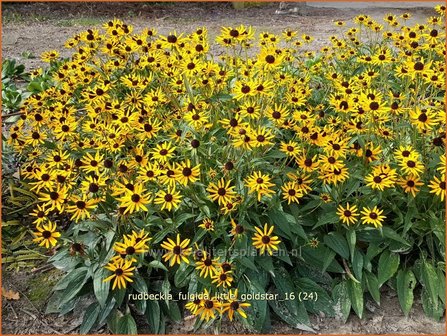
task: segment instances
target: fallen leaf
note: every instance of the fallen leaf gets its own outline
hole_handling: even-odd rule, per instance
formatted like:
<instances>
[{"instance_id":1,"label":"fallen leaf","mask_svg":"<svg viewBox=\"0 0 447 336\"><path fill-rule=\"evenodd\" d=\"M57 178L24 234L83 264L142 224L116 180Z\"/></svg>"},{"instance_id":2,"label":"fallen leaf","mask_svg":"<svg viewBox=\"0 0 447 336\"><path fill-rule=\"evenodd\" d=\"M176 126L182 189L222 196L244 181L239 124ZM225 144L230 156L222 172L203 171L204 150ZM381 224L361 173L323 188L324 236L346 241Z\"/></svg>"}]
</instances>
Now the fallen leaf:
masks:
<instances>
[{"instance_id":1,"label":"fallen leaf","mask_svg":"<svg viewBox=\"0 0 447 336\"><path fill-rule=\"evenodd\" d=\"M12 290L7 290L2 287L2 295L8 300L19 300L20 298L20 297L19 293Z\"/></svg>"}]
</instances>

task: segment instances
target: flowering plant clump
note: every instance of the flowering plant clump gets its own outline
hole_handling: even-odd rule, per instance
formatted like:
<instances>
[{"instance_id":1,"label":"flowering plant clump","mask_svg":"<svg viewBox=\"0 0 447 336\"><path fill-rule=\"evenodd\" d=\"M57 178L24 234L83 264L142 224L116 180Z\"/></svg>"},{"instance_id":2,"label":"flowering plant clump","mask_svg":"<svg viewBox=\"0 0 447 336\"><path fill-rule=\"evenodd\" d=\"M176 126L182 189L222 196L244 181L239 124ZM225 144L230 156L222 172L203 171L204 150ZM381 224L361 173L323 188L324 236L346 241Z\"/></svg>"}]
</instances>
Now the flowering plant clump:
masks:
<instances>
[{"instance_id":1,"label":"flowering plant clump","mask_svg":"<svg viewBox=\"0 0 447 336\"><path fill-rule=\"evenodd\" d=\"M54 288L52 308L62 314L74 310L81 296L92 295L96 299L87 309L81 329L84 333L107 322L112 333L137 332L133 314L144 314L153 333L164 333L166 320L181 320L184 308L197 317L195 328L223 319L237 320L258 331L268 331L272 313L294 326L310 331L308 312L347 318L351 309L362 318L367 296L380 304L380 290L385 284L396 289L403 312L408 315L413 303L413 290L420 285L424 311L438 320L444 313L445 218L445 55L444 6L436 6L437 14L424 23L406 27L407 13L401 19L389 13L380 24L366 15L356 16L352 27L329 39L331 44L317 52L307 50L312 38L287 28L280 36L265 32L258 34L250 27L224 27L215 42L228 51L219 58L212 56L205 26L191 33L159 35L154 28L137 32L117 18L104 24L104 30L90 29L67 40L66 47L74 50L69 59L60 59L56 50L42 55L51 65L32 74L52 79L23 102L21 119L9 130L8 142L23 158L20 170L22 181L39 198L33 211L36 244L53 250L49 262L67 273ZM159 294L160 300L139 300L136 295Z\"/></svg>"}]
</instances>

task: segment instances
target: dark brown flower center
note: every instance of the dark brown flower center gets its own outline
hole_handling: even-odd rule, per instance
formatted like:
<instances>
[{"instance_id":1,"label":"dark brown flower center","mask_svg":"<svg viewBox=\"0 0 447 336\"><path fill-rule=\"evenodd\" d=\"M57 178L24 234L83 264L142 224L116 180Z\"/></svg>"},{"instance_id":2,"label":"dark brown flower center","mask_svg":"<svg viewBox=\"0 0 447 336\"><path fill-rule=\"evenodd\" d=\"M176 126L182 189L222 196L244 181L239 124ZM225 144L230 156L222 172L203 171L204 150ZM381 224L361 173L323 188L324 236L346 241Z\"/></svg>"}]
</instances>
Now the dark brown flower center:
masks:
<instances>
[{"instance_id":1,"label":"dark brown flower center","mask_svg":"<svg viewBox=\"0 0 447 336\"><path fill-rule=\"evenodd\" d=\"M242 234L244 232L244 228L239 224L235 226L235 230L234 228L236 234Z\"/></svg>"},{"instance_id":2,"label":"dark brown flower center","mask_svg":"<svg viewBox=\"0 0 447 336\"><path fill-rule=\"evenodd\" d=\"M233 310L238 310L239 308L239 303L237 301L233 301L232 303L231 301L230 308Z\"/></svg>"},{"instance_id":3,"label":"dark brown flower center","mask_svg":"<svg viewBox=\"0 0 447 336\"><path fill-rule=\"evenodd\" d=\"M268 236L263 236L262 239L262 243L265 244L269 244L271 240L272 239Z\"/></svg>"},{"instance_id":4,"label":"dark brown flower center","mask_svg":"<svg viewBox=\"0 0 447 336\"><path fill-rule=\"evenodd\" d=\"M265 61L270 64L274 63L275 61L275 57L271 55L267 55L265 58Z\"/></svg>"},{"instance_id":5,"label":"dark brown flower center","mask_svg":"<svg viewBox=\"0 0 447 336\"><path fill-rule=\"evenodd\" d=\"M90 183L89 187L89 191L93 193L94 193L98 192L99 188L99 186L98 185L94 183Z\"/></svg>"},{"instance_id":6,"label":"dark brown flower center","mask_svg":"<svg viewBox=\"0 0 447 336\"><path fill-rule=\"evenodd\" d=\"M177 37L174 35L170 35L167 37L167 41L170 43L176 43L177 41Z\"/></svg>"},{"instance_id":7,"label":"dark brown flower center","mask_svg":"<svg viewBox=\"0 0 447 336\"><path fill-rule=\"evenodd\" d=\"M85 209L86 205L87 204L83 201L77 201L76 203L76 207L81 210L84 209Z\"/></svg>"},{"instance_id":8,"label":"dark brown flower center","mask_svg":"<svg viewBox=\"0 0 447 336\"><path fill-rule=\"evenodd\" d=\"M426 114L425 113L421 113L418 117L418 120L421 122L426 122L428 118Z\"/></svg>"},{"instance_id":9,"label":"dark brown flower center","mask_svg":"<svg viewBox=\"0 0 447 336\"><path fill-rule=\"evenodd\" d=\"M377 183L381 183L382 182L382 178L379 176L375 176L373 179L374 182Z\"/></svg>"},{"instance_id":10,"label":"dark brown flower center","mask_svg":"<svg viewBox=\"0 0 447 336\"><path fill-rule=\"evenodd\" d=\"M175 247L174 245L173 252L174 254L179 255L181 254L182 250L182 248L180 246L176 245Z\"/></svg>"},{"instance_id":11,"label":"dark brown flower center","mask_svg":"<svg viewBox=\"0 0 447 336\"><path fill-rule=\"evenodd\" d=\"M51 231L46 230L42 232L42 235L44 239L47 239L51 237L52 235Z\"/></svg>"}]
</instances>

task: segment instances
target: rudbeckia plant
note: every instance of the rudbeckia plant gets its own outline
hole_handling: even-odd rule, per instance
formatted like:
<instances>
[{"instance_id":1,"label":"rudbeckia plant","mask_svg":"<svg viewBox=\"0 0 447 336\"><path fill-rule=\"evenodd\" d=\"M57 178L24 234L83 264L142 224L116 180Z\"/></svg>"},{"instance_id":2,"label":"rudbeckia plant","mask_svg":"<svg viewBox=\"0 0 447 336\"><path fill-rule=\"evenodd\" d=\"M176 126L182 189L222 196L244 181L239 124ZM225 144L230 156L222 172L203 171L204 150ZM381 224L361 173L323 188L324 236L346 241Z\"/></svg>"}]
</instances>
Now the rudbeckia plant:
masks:
<instances>
[{"instance_id":1,"label":"rudbeckia plant","mask_svg":"<svg viewBox=\"0 0 447 336\"><path fill-rule=\"evenodd\" d=\"M346 319L352 312L363 318L366 297L380 304L381 291L386 286L396 290L403 313L408 316L417 294L427 315L440 320L445 306L445 197L446 193L445 120L445 8L437 6L437 18L417 25L407 25L407 18L388 14L381 22L360 14L350 23L335 21L337 32L320 51L311 48L313 37L290 27L277 35L243 26L225 27L213 42L208 38L206 26L191 32L174 32L161 36L153 28L140 31L117 19L105 23L102 30L89 29L70 38L65 46L72 51L71 56L62 60L56 50L44 53L41 58L51 65L36 74L49 79L48 85L39 88L20 107L21 117L7 135L7 145L22 156L20 178L37 199L29 210L35 224L35 244L53 251L49 262L65 274L54 288L51 309L64 314L74 310L81 296L91 296L93 303L88 307L80 330L85 333L106 323L114 334L135 331L134 314L144 315L153 333L165 333L166 320L180 321L185 314L194 316L196 329L224 320L237 321L258 332L268 332L273 316L311 332L308 313L321 313ZM162 296L160 300L141 300L130 294ZM213 43L226 50L219 58L211 53Z\"/></svg>"}]
</instances>

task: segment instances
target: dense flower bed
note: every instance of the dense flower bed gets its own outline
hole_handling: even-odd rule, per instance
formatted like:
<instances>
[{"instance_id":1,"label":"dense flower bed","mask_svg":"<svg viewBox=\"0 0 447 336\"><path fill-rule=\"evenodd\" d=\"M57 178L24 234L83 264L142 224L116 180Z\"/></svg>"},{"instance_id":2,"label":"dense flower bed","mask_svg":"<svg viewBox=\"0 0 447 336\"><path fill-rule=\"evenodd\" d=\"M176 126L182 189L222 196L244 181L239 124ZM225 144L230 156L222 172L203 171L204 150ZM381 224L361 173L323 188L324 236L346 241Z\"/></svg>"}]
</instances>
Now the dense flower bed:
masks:
<instances>
[{"instance_id":1,"label":"dense flower bed","mask_svg":"<svg viewBox=\"0 0 447 336\"><path fill-rule=\"evenodd\" d=\"M385 283L396 289L405 315L411 310L414 288L420 284L424 309L429 315L439 319L444 310L445 210L445 55L444 6L436 6L437 14L424 23L406 27L407 13L400 18L389 13L380 24L364 14L356 17L348 30L339 21L340 35L332 37L329 45L314 53L308 46L313 38L287 29L280 36L243 26L223 28L215 42L227 51L220 58L211 53L206 26L191 33L160 35L153 28L139 32L117 19L105 23L102 31L92 28L66 41L66 47L74 50L70 59L60 59L57 51L49 51L41 57L51 65L32 74L37 84L42 77L48 78L21 107L22 117L11 129L7 143L23 157L20 173L24 183L39 199L31 213L34 218L36 244L53 250L50 262L68 273L54 288L53 305L61 314L74 310L80 296L92 294L97 299L87 310L81 332L108 321L113 332L135 332L134 314L145 314L153 332L163 332L165 319L180 320L183 305L197 318L196 327L222 318L237 319L261 332L269 329L271 311L294 326L310 330L307 312L347 317L351 308L361 317L366 296L380 303L380 289ZM184 293L199 294L186 300L143 300L126 294L161 293L175 297Z\"/></svg>"}]
</instances>

